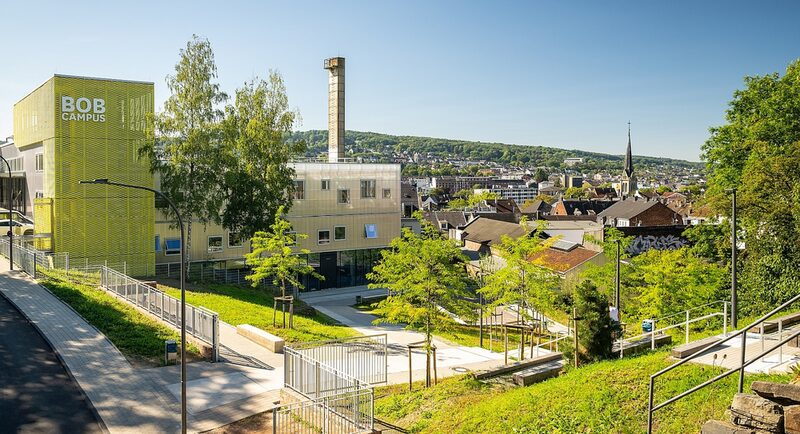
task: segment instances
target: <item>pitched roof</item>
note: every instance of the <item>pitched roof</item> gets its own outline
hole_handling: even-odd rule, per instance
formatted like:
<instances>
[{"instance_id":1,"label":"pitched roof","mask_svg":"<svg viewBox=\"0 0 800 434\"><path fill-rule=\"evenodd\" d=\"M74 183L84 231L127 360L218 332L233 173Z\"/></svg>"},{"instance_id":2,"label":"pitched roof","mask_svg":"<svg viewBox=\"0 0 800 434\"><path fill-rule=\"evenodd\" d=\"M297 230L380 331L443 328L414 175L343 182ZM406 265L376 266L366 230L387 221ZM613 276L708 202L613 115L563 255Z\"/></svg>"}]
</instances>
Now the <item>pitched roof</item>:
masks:
<instances>
[{"instance_id":1,"label":"pitched roof","mask_svg":"<svg viewBox=\"0 0 800 434\"><path fill-rule=\"evenodd\" d=\"M521 213L529 214L539 212L550 212L551 206L542 200L536 200L521 209Z\"/></svg>"},{"instance_id":2,"label":"pitched roof","mask_svg":"<svg viewBox=\"0 0 800 434\"><path fill-rule=\"evenodd\" d=\"M432 223L438 229L440 229L440 222L447 222L451 228L458 228L466 226L467 222L467 217L463 211L434 211L423 213L424 218Z\"/></svg>"},{"instance_id":3,"label":"pitched roof","mask_svg":"<svg viewBox=\"0 0 800 434\"><path fill-rule=\"evenodd\" d=\"M658 201L636 200L627 199L629 200L617 201L610 207L598 214L600 218L606 217L611 219L615 218L630 219L655 206L665 206Z\"/></svg>"},{"instance_id":4,"label":"pitched roof","mask_svg":"<svg viewBox=\"0 0 800 434\"><path fill-rule=\"evenodd\" d=\"M557 272L563 273L568 271L601 254L602 253L594 251L581 247L576 247L568 251L556 249L551 247L531 255L530 260L535 263Z\"/></svg>"},{"instance_id":5,"label":"pitched roof","mask_svg":"<svg viewBox=\"0 0 800 434\"><path fill-rule=\"evenodd\" d=\"M487 205L494 207L498 213L519 213L519 209L517 205L513 199L491 199L486 201Z\"/></svg>"},{"instance_id":6,"label":"pitched roof","mask_svg":"<svg viewBox=\"0 0 800 434\"><path fill-rule=\"evenodd\" d=\"M464 238L465 240L492 246L500 243L503 235L506 235L512 238L517 238L527 233L519 224L479 217L467 225L464 229Z\"/></svg>"},{"instance_id":7,"label":"pitched roof","mask_svg":"<svg viewBox=\"0 0 800 434\"><path fill-rule=\"evenodd\" d=\"M575 215L577 210L582 215L589 215L593 214L596 215L613 205L616 202L605 200L596 200L574 199L563 199L559 202L563 204L565 211L567 215Z\"/></svg>"}]
</instances>

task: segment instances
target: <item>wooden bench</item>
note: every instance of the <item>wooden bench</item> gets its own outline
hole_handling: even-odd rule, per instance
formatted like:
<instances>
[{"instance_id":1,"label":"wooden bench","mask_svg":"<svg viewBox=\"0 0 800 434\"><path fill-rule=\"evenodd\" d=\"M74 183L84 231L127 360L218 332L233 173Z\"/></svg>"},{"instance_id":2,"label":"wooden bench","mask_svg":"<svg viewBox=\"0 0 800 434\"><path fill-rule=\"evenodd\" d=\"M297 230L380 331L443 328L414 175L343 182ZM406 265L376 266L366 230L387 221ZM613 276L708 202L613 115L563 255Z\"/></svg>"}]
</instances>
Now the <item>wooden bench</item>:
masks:
<instances>
[{"instance_id":1,"label":"wooden bench","mask_svg":"<svg viewBox=\"0 0 800 434\"><path fill-rule=\"evenodd\" d=\"M763 329L764 333L771 333L778 330L780 321L782 321L784 329L788 326L800 323L800 312L782 316L776 319L763 322ZM759 325L749 330L750 332L755 333L761 333L761 326Z\"/></svg>"},{"instance_id":2,"label":"wooden bench","mask_svg":"<svg viewBox=\"0 0 800 434\"><path fill-rule=\"evenodd\" d=\"M496 368L475 373L474 377L479 380L485 379L511 373L525 370L536 366L545 364L550 362L562 360L564 355L560 352L554 352L531 359L523 360Z\"/></svg>"},{"instance_id":3,"label":"wooden bench","mask_svg":"<svg viewBox=\"0 0 800 434\"><path fill-rule=\"evenodd\" d=\"M237 333L238 334L275 353L282 353L284 348L285 343L284 339L271 334L265 331L248 324L243 324L236 327Z\"/></svg>"},{"instance_id":4,"label":"wooden bench","mask_svg":"<svg viewBox=\"0 0 800 434\"><path fill-rule=\"evenodd\" d=\"M720 337L713 336L674 347L671 351L671 356L680 359L686 358L704 350L722 340Z\"/></svg>"}]
</instances>

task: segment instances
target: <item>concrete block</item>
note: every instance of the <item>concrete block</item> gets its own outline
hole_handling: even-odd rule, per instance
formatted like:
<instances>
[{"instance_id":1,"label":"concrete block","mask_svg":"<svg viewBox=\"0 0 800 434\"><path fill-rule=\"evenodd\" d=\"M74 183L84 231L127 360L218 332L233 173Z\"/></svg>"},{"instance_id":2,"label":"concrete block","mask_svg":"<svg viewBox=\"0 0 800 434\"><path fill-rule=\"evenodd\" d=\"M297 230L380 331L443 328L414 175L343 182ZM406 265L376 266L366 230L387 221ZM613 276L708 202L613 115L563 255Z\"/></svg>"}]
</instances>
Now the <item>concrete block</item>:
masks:
<instances>
[{"instance_id":1,"label":"concrete block","mask_svg":"<svg viewBox=\"0 0 800 434\"><path fill-rule=\"evenodd\" d=\"M680 359L688 357L695 354L716 343L722 340L721 338L713 336L711 337L702 339L682 345L674 347L671 351L671 356Z\"/></svg>"},{"instance_id":2,"label":"concrete block","mask_svg":"<svg viewBox=\"0 0 800 434\"><path fill-rule=\"evenodd\" d=\"M284 339L271 334L248 324L243 324L236 327L237 333L238 334L275 353L279 353L283 352L285 343Z\"/></svg>"},{"instance_id":3,"label":"concrete block","mask_svg":"<svg viewBox=\"0 0 800 434\"><path fill-rule=\"evenodd\" d=\"M752 391L759 396L770 400L781 405L793 405L800 404L800 385L788 384L783 384L761 381L752 382L751 389Z\"/></svg>"}]
</instances>

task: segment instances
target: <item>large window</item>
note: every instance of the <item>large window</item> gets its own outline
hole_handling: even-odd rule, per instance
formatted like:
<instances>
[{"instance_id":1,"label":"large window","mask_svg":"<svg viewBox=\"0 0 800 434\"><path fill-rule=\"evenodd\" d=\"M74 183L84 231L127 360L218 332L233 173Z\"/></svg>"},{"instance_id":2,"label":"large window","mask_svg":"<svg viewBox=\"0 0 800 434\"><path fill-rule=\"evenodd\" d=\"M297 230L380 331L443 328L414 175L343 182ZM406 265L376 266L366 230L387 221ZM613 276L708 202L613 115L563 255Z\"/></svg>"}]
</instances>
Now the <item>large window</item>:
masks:
<instances>
[{"instance_id":1,"label":"large window","mask_svg":"<svg viewBox=\"0 0 800 434\"><path fill-rule=\"evenodd\" d=\"M346 227L344 226L335 226L334 229L334 240L337 241L345 240L346 238Z\"/></svg>"},{"instance_id":2,"label":"large window","mask_svg":"<svg viewBox=\"0 0 800 434\"><path fill-rule=\"evenodd\" d=\"M322 245L323 244L329 244L330 242L330 231L328 230L319 230L318 233L318 244Z\"/></svg>"},{"instance_id":3,"label":"large window","mask_svg":"<svg viewBox=\"0 0 800 434\"><path fill-rule=\"evenodd\" d=\"M165 255L175 255L180 254L181 250L181 238L166 238L166 244Z\"/></svg>"},{"instance_id":4,"label":"large window","mask_svg":"<svg viewBox=\"0 0 800 434\"><path fill-rule=\"evenodd\" d=\"M221 235L208 236L208 253L214 253L223 251L223 236Z\"/></svg>"},{"instance_id":5,"label":"large window","mask_svg":"<svg viewBox=\"0 0 800 434\"><path fill-rule=\"evenodd\" d=\"M228 235L228 247L231 248L235 248L242 247L243 243L242 242L241 236L236 232L229 232Z\"/></svg>"},{"instance_id":6,"label":"large window","mask_svg":"<svg viewBox=\"0 0 800 434\"><path fill-rule=\"evenodd\" d=\"M43 153L39 153L35 154L35 171L38 172L43 172L44 170L44 166Z\"/></svg>"},{"instance_id":7,"label":"large window","mask_svg":"<svg viewBox=\"0 0 800 434\"><path fill-rule=\"evenodd\" d=\"M302 180L295 180L294 183L293 199L296 200L303 200L305 195L305 182Z\"/></svg>"},{"instance_id":8,"label":"large window","mask_svg":"<svg viewBox=\"0 0 800 434\"><path fill-rule=\"evenodd\" d=\"M349 204L350 202L350 190L348 189L339 189L338 191L337 198L337 202L340 204Z\"/></svg>"},{"instance_id":9,"label":"large window","mask_svg":"<svg viewBox=\"0 0 800 434\"><path fill-rule=\"evenodd\" d=\"M376 198L376 180L361 180L361 198Z\"/></svg>"}]
</instances>

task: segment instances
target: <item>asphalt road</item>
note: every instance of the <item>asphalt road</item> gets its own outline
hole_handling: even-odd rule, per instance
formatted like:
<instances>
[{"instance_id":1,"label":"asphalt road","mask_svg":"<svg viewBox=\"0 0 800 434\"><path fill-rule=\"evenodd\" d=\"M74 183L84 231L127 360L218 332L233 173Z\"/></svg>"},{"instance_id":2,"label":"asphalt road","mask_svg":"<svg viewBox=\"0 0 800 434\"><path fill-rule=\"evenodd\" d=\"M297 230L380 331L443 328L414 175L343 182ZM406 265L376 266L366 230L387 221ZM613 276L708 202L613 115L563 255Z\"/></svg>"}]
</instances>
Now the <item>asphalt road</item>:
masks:
<instances>
[{"instance_id":1,"label":"asphalt road","mask_svg":"<svg viewBox=\"0 0 800 434\"><path fill-rule=\"evenodd\" d=\"M0 296L0 433L101 433L102 431L88 403L77 386L67 373L50 347L37 331L4 297Z\"/></svg>"}]
</instances>

